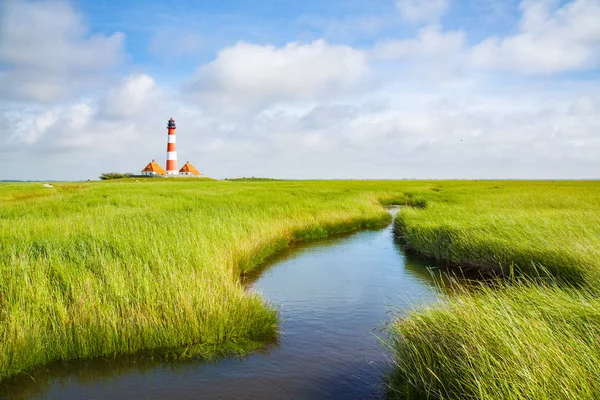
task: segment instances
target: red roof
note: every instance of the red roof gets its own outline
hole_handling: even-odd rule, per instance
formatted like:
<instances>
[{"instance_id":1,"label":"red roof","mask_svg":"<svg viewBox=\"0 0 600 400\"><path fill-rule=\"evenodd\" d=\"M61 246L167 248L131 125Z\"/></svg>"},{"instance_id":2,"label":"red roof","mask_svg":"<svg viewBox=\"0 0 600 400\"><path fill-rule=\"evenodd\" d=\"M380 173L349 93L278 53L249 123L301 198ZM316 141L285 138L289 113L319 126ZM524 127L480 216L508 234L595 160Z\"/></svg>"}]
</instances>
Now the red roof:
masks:
<instances>
[{"instance_id":1,"label":"red roof","mask_svg":"<svg viewBox=\"0 0 600 400\"><path fill-rule=\"evenodd\" d=\"M166 171L158 164L153 160L141 171L144 172L154 172L160 175L166 175Z\"/></svg>"},{"instance_id":2,"label":"red roof","mask_svg":"<svg viewBox=\"0 0 600 400\"><path fill-rule=\"evenodd\" d=\"M188 161L179 171L180 173L187 172L191 173L193 175L201 175L201 173Z\"/></svg>"}]
</instances>

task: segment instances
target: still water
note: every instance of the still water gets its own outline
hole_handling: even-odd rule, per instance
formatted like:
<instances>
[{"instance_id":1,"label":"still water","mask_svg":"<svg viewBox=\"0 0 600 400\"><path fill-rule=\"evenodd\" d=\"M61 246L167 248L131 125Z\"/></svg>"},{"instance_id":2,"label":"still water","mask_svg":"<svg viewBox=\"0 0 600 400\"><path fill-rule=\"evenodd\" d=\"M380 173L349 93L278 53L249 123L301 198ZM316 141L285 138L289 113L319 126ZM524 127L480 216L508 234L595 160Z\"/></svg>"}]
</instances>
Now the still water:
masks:
<instances>
[{"instance_id":1,"label":"still water","mask_svg":"<svg viewBox=\"0 0 600 400\"><path fill-rule=\"evenodd\" d=\"M384 336L382 329L395 313L400 313L436 299L438 295L424 261L405 254L394 241L391 226L383 230L359 232L350 236L294 246L272 259L264 269L251 278L248 289L262 293L266 299L279 309L281 334L277 343L244 359L226 359L215 362L195 361L168 363L129 359L105 361L99 360L38 369L29 375L22 375L3 384L0 393L11 399L342 399L380 399L384 393L382 378L388 369L388 354L378 339Z\"/></svg>"}]
</instances>

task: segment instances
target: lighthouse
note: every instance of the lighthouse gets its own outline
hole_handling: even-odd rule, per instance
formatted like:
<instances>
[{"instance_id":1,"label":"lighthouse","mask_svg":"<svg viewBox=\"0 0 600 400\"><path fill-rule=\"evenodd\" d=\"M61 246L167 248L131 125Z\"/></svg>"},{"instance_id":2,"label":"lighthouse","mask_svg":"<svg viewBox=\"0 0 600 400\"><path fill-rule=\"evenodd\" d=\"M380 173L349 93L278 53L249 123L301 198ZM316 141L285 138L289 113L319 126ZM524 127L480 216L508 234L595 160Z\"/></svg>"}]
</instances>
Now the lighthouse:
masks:
<instances>
[{"instance_id":1,"label":"lighthouse","mask_svg":"<svg viewBox=\"0 0 600 400\"><path fill-rule=\"evenodd\" d=\"M168 131L167 156L166 167L166 171L153 159L141 172L140 176L147 177L167 177L171 176L184 177L206 177L202 173L195 168L189 161L185 163L181 169L178 169L176 146L176 126L174 118L170 118L167 125Z\"/></svg>"},{"instance_id":2,"label":"lighthouse","mask_svg":"<svg viewBox=\"0 0 600 400\"><path fill-rule=\"evenodd\" d=\"M166 171L167 175L178 175L177 157L176 146L176 138L175 133L176 127L174 119L170 118L168 122L168 137L167 152Z\"/></svg>"}]
</instances>

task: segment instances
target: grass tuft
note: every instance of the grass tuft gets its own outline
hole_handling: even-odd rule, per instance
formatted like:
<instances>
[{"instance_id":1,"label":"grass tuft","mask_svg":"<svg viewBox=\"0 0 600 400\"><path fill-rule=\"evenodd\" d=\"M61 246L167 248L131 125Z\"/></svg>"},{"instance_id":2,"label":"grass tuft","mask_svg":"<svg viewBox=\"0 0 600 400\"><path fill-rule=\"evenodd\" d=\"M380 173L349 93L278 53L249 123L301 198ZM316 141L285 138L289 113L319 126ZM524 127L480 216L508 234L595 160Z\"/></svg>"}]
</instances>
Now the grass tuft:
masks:
<instances>
[{"instance_id":1,"label":"grass tuft","mask_svg":"<svg viewBox=\"0 0 600 400\"><path fill-rule=\"evenodd\" d=\"M502 283L494 287L481 286L478 290L460 290L445 302L419 310L396 322L391 326L389 343L394 355L395 370L389 379L389 398L408 399L432 398L437 399L597 399L600 392L600 301L597 292L590 289L565 288L563 284L523 281Z\"/></svg>"}]
</instances>

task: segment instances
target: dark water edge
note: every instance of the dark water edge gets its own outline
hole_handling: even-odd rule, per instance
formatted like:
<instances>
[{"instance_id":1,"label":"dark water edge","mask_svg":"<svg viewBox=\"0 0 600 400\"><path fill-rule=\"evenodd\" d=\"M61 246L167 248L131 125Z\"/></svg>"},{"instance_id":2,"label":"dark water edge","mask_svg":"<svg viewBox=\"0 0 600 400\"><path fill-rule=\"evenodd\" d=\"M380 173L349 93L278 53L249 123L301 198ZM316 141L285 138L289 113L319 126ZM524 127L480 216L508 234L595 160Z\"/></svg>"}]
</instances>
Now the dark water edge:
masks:
<instances>
[{"instance_id":1,"label":"dark water edge","mask_svg":"<svg viewBox=\"0 0 600 400\"><path fill-rule=\"evenodd\" d=\"M404 253L400 244L395 243L391 225L384 230L359 232L346 237L332 238L318 242L298 244L284 250L270 260L257 274L247 277L249 290L261 292L266 299L279 308L281 334L276 343L265 344L265 349L242 359L230 358L213 362L198 360L166 362L140 357L124 357L49 365L7 380L0 387L0 395L8 399L227 399L372 399L384 397L383 378L389 370L388 354L380 339L385 336L384 327L395 316L440 297L427 266L430 262Z\"/></svg>"}]
</instances>

